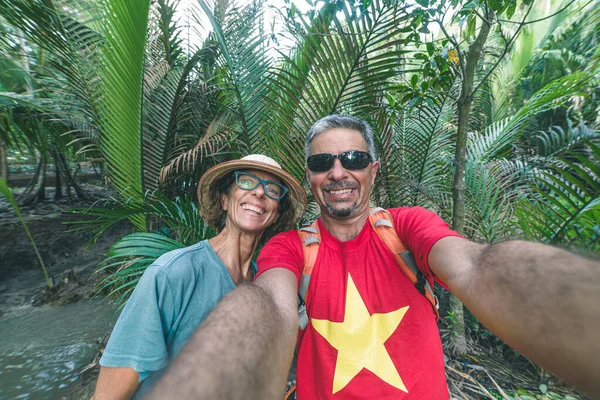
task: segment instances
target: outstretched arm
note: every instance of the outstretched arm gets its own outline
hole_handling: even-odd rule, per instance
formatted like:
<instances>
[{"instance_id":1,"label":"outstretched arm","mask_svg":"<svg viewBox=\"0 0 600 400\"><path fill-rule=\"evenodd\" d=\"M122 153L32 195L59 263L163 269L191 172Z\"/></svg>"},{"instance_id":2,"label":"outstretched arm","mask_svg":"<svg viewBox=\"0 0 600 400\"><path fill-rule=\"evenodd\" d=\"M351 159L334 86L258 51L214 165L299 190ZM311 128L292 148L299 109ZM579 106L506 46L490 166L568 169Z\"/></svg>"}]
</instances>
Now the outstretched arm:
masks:
<instances>
[{"instance_id":1,"label":"outstretched arm","mask_svg":"<svg viewBox=\"0 0 600 400\"><path fill-rule=\"evenodd\" d=\"M491 245L480 245L455 237L447 237L437 242L430 252L429 263L432 270L485 326L509 345L542 367L593 395L600 396L600 300L600 263L575 255L564 250L541 244L522 241L509 241Z\"/></svg>"},{"instance_id":2,"label":"outstretched arm","mask_svg":"<svg viewBox=\"0 0 600 400\"><path fill-rule=\"evenodd\" d=\"M122 400L131 399L141 384L139 381L139 373L131 368L129 367L119 367L115 368L109 367L101 367L94 394L91 400Z\"/></svg>"},{"instance_id":3,"label":"outstretched arm","mask_svg":"<svg viewBox=\"0 0 600 400\"><path fill-rule=\"evenodd\" d=\"M298 327L297 304L297 279L293 273L285 269L277 268L266 271L252 284L242 285L227 295L210 314L183 349L163 378L149 395L149 399L177 398L182 399L220 399L231 398L282 399L288 371L292 360Z\"/></svg>"}]
</instances>

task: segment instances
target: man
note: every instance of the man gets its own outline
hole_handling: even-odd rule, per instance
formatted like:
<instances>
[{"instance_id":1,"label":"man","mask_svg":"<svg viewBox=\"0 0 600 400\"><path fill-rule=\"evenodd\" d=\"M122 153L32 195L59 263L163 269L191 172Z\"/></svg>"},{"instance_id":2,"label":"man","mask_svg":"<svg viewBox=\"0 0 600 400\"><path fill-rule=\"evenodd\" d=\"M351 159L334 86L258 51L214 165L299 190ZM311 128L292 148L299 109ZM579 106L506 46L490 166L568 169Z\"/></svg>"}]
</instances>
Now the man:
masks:
<instances>
[{"instance_id":1,"label":"man","mask_svg":"<svg viewBox=\"0 0 600 400\"><path fill-rule=\"evenodd\" d=\"M331 115L315 123L307 135L306 150L307 160L306 175L313 194L322 211L320 221L321 243L313 271L307 299L310 323L299 336L297 374L299 399L406 399L448 399L440 340L431 306L399 269L394 258L368 222L370 193L378 170L371 129L365 122L351 116ZM399 236L416 258L419 268L427 278L440 280L466 305L483 324L517 350L543 367L593 394L600 395L600 321L600 264L552 247L523 241L512 241L491 245L476 244L460 237L434 214L420 208L390 209ZM241 287L226 297L201 327L153 394L155 398L280 398L293 353L298 325L297 294L304 261L300 239L294 231L274 237L262 251L258 261L259 272L253 284Z\"/></svg>"}]
</instances>

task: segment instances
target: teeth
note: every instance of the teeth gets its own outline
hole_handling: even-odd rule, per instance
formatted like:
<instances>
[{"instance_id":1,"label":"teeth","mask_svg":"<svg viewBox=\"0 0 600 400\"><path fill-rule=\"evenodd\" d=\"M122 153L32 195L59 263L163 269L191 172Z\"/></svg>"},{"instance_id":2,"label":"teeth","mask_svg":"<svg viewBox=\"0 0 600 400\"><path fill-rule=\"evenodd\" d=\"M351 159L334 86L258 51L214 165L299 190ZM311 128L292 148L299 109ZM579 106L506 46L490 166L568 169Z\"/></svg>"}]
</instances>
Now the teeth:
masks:
<instances>
[{"instance_id":1,"label":"teeth","mask_svg":"<svg viewBox=\"0 0 600 400\"><path fill-rule=\"evenodd\" d=\"M353 189L343 189L341 190L331 190L330 193L333 194L344 194L351 193Z\"/></svg>"},{"instance_id":2,"label":"teeth","mask_svg":"<svg viewBox=\"0 0 600 400\"><path fill-rule=\"evenodd\" d=\"M243 204L242 207L245 210L249 210L257 213L261 215L264 214L264 210L252 205L248 204Z\"/></svg>"}]
</instances>

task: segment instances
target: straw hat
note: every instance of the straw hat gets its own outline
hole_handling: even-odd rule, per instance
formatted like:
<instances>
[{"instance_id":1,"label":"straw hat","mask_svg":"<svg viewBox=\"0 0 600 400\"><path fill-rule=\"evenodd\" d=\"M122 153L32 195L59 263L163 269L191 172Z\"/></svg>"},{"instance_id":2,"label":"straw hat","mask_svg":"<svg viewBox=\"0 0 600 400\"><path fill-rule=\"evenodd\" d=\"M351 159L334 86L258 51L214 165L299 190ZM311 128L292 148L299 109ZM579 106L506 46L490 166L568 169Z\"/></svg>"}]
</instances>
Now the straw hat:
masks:
<instances>
[{"instance_id":1,"label":"straw hat","mask_svg":"<svg viewBox=\"0 0 600 400\"><path fill-rule=\"evenodd\" d=\"M294 210L294 222L297 221L304 211L307 203L307 199L305 191L295 178L281 168L280 164L271 158L267 156L259 154L251 154L239 160L228 161L217 165L209 169L201 178L199 182L197 192L202 214L206 216L206 207L204 206L209 204L210 200L209 194L211 185L227 174L236 170L253 169L268 172L278 177L288 189L287 195L289 196L291 205Z\"/></svg>"}]
</instances>

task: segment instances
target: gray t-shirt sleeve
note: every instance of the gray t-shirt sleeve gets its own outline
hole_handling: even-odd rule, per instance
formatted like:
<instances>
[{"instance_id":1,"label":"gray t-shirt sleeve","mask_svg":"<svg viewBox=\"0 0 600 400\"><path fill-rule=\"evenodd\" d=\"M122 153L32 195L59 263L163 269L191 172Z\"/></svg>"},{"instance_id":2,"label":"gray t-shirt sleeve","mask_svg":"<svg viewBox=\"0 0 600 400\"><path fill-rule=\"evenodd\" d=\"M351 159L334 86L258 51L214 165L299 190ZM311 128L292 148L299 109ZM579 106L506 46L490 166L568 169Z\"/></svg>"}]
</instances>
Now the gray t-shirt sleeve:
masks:
<instances>
[{"instance_id":1,"label":"gray t-shirt sleeve","mask_svg":"<svg viewBox=\"0 0 600 400\"><path fill-rule=\"evenodd\" d=\"M105 367L130 367L140 373L140 381L146 378L150 372L159 370L166 367L169 362L167 347L167 338L178 313L176 301L165 270L160 266L152 265L144 273L123 310L116 324L99 364Z\"/></svg>"}]
</instances>

